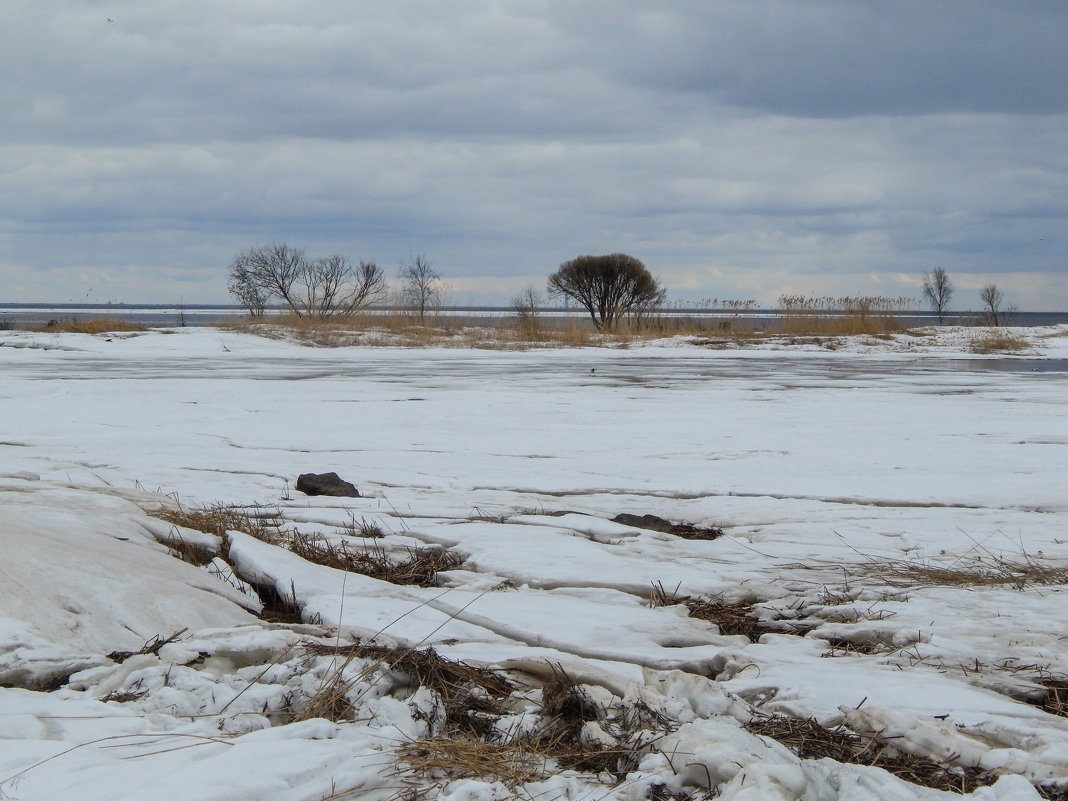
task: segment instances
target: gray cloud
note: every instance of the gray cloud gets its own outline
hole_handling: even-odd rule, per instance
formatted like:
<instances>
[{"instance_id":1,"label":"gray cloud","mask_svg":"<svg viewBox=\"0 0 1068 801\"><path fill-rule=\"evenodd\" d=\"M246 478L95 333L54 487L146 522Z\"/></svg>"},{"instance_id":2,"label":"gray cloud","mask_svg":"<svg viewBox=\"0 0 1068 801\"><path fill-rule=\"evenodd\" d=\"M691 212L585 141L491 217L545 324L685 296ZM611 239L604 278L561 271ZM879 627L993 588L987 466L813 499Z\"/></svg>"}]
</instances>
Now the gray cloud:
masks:
<instances>
[{"instance_id":1,"label":"gray cloud","mask_svg":"<svg viewBox=\"0 0 1068 801\"><path fill-rule=\"evenodd\" d=\"M806 0L802 2L681 0L658 7L626 0L575 4L540 0L382 3L321 0L297 5L242 0L32 4L22 0L0 36L0 71L15 78L0 85L0 270L8 300L44 300L95 287L124 300L225 300L225 265L235 251L266 239L286 238L316 254L339 250L389 265L424 251L458 287L456 301L500 301L577 253L625 250L645 260L675 294L752 296L772 304L780 291L913 293L918 273L940 264L969 283L1004 275L1020 308L1068 306L1064 264L1068 189L1067 64L1068 7L1050 2Z\"/></svg>"}]
</instances>

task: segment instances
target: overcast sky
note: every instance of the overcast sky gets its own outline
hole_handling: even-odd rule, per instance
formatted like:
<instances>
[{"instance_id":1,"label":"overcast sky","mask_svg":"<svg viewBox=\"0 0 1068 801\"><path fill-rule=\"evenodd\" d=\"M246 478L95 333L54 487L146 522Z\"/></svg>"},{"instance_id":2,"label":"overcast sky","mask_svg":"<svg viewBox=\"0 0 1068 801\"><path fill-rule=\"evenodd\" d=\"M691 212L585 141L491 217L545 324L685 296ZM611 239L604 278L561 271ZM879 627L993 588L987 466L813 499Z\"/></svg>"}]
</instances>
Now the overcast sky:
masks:
<instances>
[{"instance_id":1,"label":"overcast sky","mask_svg":"<svg viewBox=\"0 0 1068 801\"><path fill-rule=\"evenodd\" d=\"M449 303L504 303L528 285L540 288L562 261L587 253L625 252L642 260L676 299L751 298L772 306L781 294L919 296L922 272L943 266L957 287L953 309L978 308L978 287L993 280L1021 310L1068 310L1068 4L1062 0L593 0L130 0L10 0L0 34L0 301L227 302L226 269L236 251L281 239L316 256L339 252L383 265L391 275L411 255L425 255L449 282Z\"/></svg>"}]
</instances>

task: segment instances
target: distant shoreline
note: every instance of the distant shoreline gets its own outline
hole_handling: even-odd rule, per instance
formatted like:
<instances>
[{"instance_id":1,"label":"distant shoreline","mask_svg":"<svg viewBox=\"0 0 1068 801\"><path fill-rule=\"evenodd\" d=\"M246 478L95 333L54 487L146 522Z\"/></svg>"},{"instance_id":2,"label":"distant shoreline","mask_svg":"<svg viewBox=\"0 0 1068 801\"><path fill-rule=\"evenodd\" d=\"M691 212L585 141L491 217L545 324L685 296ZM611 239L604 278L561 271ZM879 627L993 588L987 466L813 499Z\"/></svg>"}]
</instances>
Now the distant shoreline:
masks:
<instances>
[{"instance_id":1,"label":"distant shoreline","mask_svg":"<svg viewBox=\"0 0 1068 801\"><path fill-rule=\"evenodd\" d=\"M51 320L92 319L110 316L152 327L196 326L239 321L247 318L247 311L231 304L134 304L122 303L104 304L72 303L0 303L0 323L9 322L16 325L43 325ZM658 310L656 314L667 317L744 320L759 328L774 324L784 316L778 309L755 309L745 310L671 307ZM504 306L447 306L434 311L438 315L452 317L470 317L473 321L487 324L514 315L514 309ZM1009 327L1031 327L1068 324L1068 312L1032 312L1018 311L1006 315L1002 325ZM933 312L917 310L886 314L909 328L938 324L937 317ZM984 315L979 309L946 313L944 321L949 325L977 325L983 323ZM588 315L582 308L544 307L538 313L546 317L583 319ZM369 311L387 313L401 311L396 307L377 307ZM849 315L855 312L820 311L821 316ZM282 308L268 309L268 315L284 314L286 310Z\"/></svg>"}]
</instances>

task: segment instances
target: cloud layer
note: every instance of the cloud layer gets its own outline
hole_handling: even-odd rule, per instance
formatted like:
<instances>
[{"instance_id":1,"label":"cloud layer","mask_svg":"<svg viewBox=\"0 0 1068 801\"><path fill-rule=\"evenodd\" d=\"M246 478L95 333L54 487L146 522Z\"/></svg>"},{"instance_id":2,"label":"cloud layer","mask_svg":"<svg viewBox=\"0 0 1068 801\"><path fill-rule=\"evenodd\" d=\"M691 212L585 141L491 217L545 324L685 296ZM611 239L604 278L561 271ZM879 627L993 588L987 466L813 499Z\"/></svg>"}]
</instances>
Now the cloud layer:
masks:
<instances>
[{"instance_id":1,"label":"cloud layer","mask_svg":"<svg viewBox=\"0 0 1068 801\"><path fill-rule=\"evenodd\" d=\"M1068 310L1065 272L1068 152L1068 5L1052 2L781 0L678 0L661 8L627 0L572 3L538 0L375 3L325 0L296 4L274 0L29 3L17 2L0 37L0 99L6 117L0 135L0 301L92 300L226 302L225 269L234 252L269 239L286 239L316 255L337 251L392 267L413 253L424 253L453 285L453 302L499 302L529 284L539 287L561 261L586 252L625 251L643 260L676 298L745 297L772 305L780 293L917 295L921 272L941 265L957 278L959 307L979 306L971 290L994 279L1021 309Z\"/></svg>"}]
</instances>

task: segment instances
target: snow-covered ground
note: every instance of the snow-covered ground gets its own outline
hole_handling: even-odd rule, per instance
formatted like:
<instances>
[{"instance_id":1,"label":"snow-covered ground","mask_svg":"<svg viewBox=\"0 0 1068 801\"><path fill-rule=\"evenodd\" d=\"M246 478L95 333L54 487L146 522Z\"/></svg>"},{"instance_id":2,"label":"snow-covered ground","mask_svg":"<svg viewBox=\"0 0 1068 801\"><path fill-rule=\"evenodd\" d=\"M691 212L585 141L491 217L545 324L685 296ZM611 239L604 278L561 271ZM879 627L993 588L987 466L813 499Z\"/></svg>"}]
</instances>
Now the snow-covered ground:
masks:
<instances>
[{"instance_id":1,"label":"snow-covered ground","mask_svg":"<svg viewBox=\"0 0 1068 801\"><path fill-rule=\"evenodd\" d=\"M1032 348L1019 356L975 356L968 348L974 330L723 349L683 338L616 347L524 351L373 347L312 348L246 334L199 328L101 336L0 331L0 799L130 799L538 799L935 799L952 797L869 766L800 756L752 726L770 715L846 728L869 747L995 774L968 797L991 801L1060 797L1068 780L1068 724L1053 688L1068 677L1068 491L1068 328L1026 329ZM512 683L480 737L501 744L551 725L547 687L562 684L584 701L576 736L588 748L629 749L616 777L548 756L524 779L419 769L411 748L455 728L445 696L392 660L429 647L448 664L491 668ZM289 534L403 560L425 547L446 548L463 561L428 587L401 585L313 563L234 529L222 540L164 522L149 513L178 508L239 506L255 514L278 513ZM753 641L688 613L685 601L745 604L770 629ZM310 497L294 489L297 474L331 471L356 484L362 498ZM611 521L623 512L725 531L718 539L699 541ZM264 623L259 598L245 581L297 600L303 623ZM200 542L227 557L201 568L175 558L160 541ZM351 707L340 722L315 716L311 703L339 683ZM381 527L381 540L359 537L359 527Z\"/></svg>"}]
</instances>

